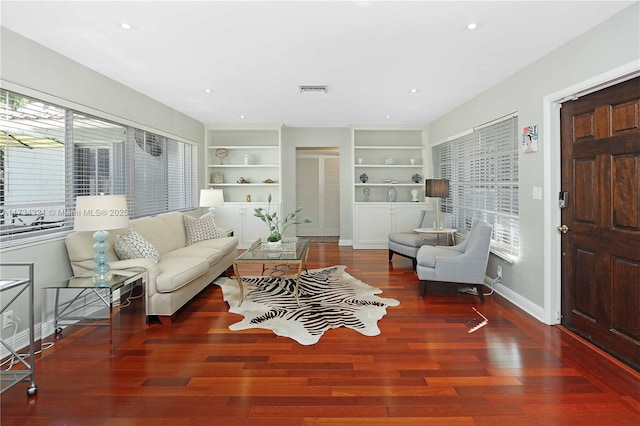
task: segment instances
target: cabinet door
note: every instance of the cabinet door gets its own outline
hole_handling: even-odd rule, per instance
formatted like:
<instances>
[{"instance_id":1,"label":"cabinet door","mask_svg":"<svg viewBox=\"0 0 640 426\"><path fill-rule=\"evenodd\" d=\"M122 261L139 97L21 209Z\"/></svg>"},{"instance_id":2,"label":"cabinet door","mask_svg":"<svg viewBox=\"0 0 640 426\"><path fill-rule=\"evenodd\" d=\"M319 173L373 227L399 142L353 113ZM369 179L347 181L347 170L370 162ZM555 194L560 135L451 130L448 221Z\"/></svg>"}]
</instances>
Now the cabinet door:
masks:
<instances>
[{"instance_id":1,"label":"cabinet door","mask_svg":"<svg viewBox=\"0 0 640 426\"><path fill-rule=\"evenodd\" d=\"M237 205L229 205L227 204L222 206L216 207L215 212L215 221L217 226L225 229L233 228L234 234L240 243L242 240L243 229L241 212L244 207Z\"/></svg>"},{"instance_id":2,"label":"cabinet door","mask_svg":"<svg viewBox=\"0 0 640 426\"><path fill-rule=\"evenodd\" d=\"M426 208L424 204L418 204L412 205L398 205L392 206L391 214L392 232L409 232L416 228L420 215L420 211Z\"/></svg>"},{"instance_id":3,"label":"cabinet door","mask_svg":"<svg viewBox=\"0 0 640 426\"><path fill-rule=\"evenodd\" d=\"M354 215L354 240L353 247L357 249L367 249L386 248L388 243L388 235L391 230L391 206L382 204L356 205Z\"/></svg>"},{"instance_id":4,"label":"cabinet door","mask_svg":"<svg viewBox=\"0 0 640 426\"><path fill-rule=\"evenodd\" d=\"M244 209L241 215L243 224L243 232L242 239L239 239L239 244L246 248L248 247L259 238L266 239L269 235L269 230L266 224L260 219L254 216L255 210L257 208L267 209L267 203L248 203L242 208ZM272 213L276 211L280 217L280 208L278 204L270 204L270 212Z\"/></svg>"}]
</instances>

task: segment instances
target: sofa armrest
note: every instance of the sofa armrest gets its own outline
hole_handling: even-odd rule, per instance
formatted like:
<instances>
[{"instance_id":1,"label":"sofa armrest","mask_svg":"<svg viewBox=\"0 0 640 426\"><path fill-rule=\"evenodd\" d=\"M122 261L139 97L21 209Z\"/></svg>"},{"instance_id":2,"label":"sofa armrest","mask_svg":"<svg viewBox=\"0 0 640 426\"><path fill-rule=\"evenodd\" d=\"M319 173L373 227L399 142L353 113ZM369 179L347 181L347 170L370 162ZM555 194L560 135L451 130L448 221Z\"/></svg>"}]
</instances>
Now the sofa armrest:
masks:
<instances>
[{"instance_id":1,"label":"sofa armrest","mask_svg":"<svg viewBox=\"0 0 640 426\"><path fill-rule=\"evenodd\" d=\"M135 259L120 260L109 262L111 270L122 270L137 267L146 269L146 283L147 281L146 289L147 297L156 293L156 279L160 272L158 264L153 260L145 258L133 258ZM85 260L87 261L75 262L75 265L90 271L94 269L95 261L91 260Z\"/></svg>"}]
</instances>

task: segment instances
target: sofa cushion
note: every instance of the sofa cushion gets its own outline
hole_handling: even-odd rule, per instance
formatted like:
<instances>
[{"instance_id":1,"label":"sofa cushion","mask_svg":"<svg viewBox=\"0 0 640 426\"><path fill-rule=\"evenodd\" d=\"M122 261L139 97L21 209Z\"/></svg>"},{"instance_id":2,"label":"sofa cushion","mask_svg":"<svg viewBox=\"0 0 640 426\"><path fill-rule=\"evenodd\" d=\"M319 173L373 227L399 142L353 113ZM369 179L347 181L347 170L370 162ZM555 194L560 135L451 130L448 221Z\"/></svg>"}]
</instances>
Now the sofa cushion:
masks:
<instances>
[{"instance_id":1,"label":"sofa cushion","mask_svg":"<svg viewBox=\"0 0 640 426\"><path fill-rule=\"evenodd\" d=\"M238 239L235 237L222 237L222 238L206 240L200 241L193 244L189 247L200 248L217 249L221 251L225 255L236 249L238 245Z\"/></svg>"},{"instance_id":2,"label":"sofa cushion","mask_svg":"<svg viewBox=\"0 0 640 426\"><path fill-rule=\"evenodd\" d=\"M153 216L155 217L146 217L135 219L130 222L130 228L135 230L144 238L153 244L157 249L161 256L165 253L180 247L174 238L172 230L163 219Z\"/></svg>"},{"instance_id":3,"label":"sofa cushion","mask_svg":"<svg viewBox=\"0 0 640 426\"><path fill-rule=\"evenodd\" d=\"M182 287L198 277L206 273L209 268L208 262L202 258L168 258L162 257L158 264L160 272L156 279L156 288L159 293L167 293L172 292Z\"/></svg>"},{"instance_id":4,"label":"sofa cushion","mask_svg":"<svg viewBox=\"0 0 640 426\"><path fill-rule=\"evenodd\" d=\"M196 218L186 215L183 216L184 225L186 233L186 244L190 245L199 241L218 238L222 237L223 233L220 229L216 227L213 214L211 213L207 213L198 218Z\"/></svg>"},{"instance_id":5,"label":"sofa cushion","mask_svg":"<svg viewBox=\"0 0 640 426\"><path fill-rule=\"evenodd\" d=\"M166 258L198 258L206 261L211 266L218 262L225 254L219 249L203 247L194 247L194 245L184 247L174 250L163 255L163 259Z\"/></svg>"},{"instance_id":6,"label":"sofa cushion","mask_svg":"<svg viewBox=\"0 0 640 426\"><path fill-rule=\"evenodd\" d=\"M184 213L180 212L169 212L167 213L158 214L157 217L164 221L169 228L173 239L177 247L184 247L186 244L186 240L185 227L184 223L183 218Z\"/></svg>"},{"instance_id":7,"label":"sofa cushion","mask_svg":"<svg viewBox=\"0 0 640 426\"><path fill-rule=\"evenodd\" d=\"M160 258L158 251L152 244L141 236L134 230L130 230L125 234L116 236L115 239L114 249L119 259L123 260L139 258L147 258L157 262Z\"/></svg>"}]
</instances>

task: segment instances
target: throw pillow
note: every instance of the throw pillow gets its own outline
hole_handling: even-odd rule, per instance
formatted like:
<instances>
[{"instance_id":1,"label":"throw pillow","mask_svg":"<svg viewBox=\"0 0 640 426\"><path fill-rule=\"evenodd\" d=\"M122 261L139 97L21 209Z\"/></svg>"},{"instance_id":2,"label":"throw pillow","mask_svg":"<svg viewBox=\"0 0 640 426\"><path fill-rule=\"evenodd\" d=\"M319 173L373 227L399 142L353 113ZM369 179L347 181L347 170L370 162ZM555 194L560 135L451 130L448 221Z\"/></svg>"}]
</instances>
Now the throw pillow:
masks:
<instances>
[{"instance_id":1,"label":"throw pillow","mask_svg":"<svg viewBox=\"0 0 640 426\"><path fill-rule=\"evenodd\" d=\"M160 257L159 253L155 247L141 236L134 230L130 230L125 234L116 236L115 240L114 249L120 260L139 258L148 258L157 262L159 261Z\"/></svg>"},{"instance_id":2,"label":"throw pillow","mask_svg":"<svg viewBox=\"0 0 640 426\"><path fill-rule=\"evenodd\" d=\"M199 241L220 238L223 236L221 231L215 224L213 213L207 213L198 218L195 218L187 215L183 215L183 220L184 222L187 240L186 244L189 245Z\"/></svg>"}]
</instances>

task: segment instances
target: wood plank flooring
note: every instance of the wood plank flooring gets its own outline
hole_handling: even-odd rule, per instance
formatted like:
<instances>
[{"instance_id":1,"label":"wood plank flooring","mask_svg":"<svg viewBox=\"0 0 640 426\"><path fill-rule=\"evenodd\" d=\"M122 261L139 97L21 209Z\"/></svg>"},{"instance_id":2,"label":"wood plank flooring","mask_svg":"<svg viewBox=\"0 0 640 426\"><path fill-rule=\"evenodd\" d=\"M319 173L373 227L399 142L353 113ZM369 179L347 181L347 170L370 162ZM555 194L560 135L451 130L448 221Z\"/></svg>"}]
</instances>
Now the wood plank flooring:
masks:
<instances>
[{"instance_id":1,"label":"wood plank flooring","mask_svg":"<svg viewBox=\"0 0 640 426\"><path fill-rule=\"evenodd\" d=\"M107 327L68 327L36 364L38 396L26 398L27 383L17 385L1 395L1 425L151 425L155 426L238 425L317 425L635 425L640 424L640 374L558 327L542 325L495 294L480 306L476 297L440 288L429 288L423 300L418 297L418 282L408 259L396 258L389 264L386 250L355 250L332 243L313 242L309 257L309 268L343 264L349 274L383 290L382 296L401 300L378 323L382 334L370 338L345 328L328 331L315 346L303 346L265 330L229 331L228 326L241 318L228 312L218 287L212 285L177 315L174 325L143 324L139 302L123 310L114 321L112 354ZM467 323L475 317L474 305L490 322L474 333L469 333Z\"/></svg>"}]
</instances>

